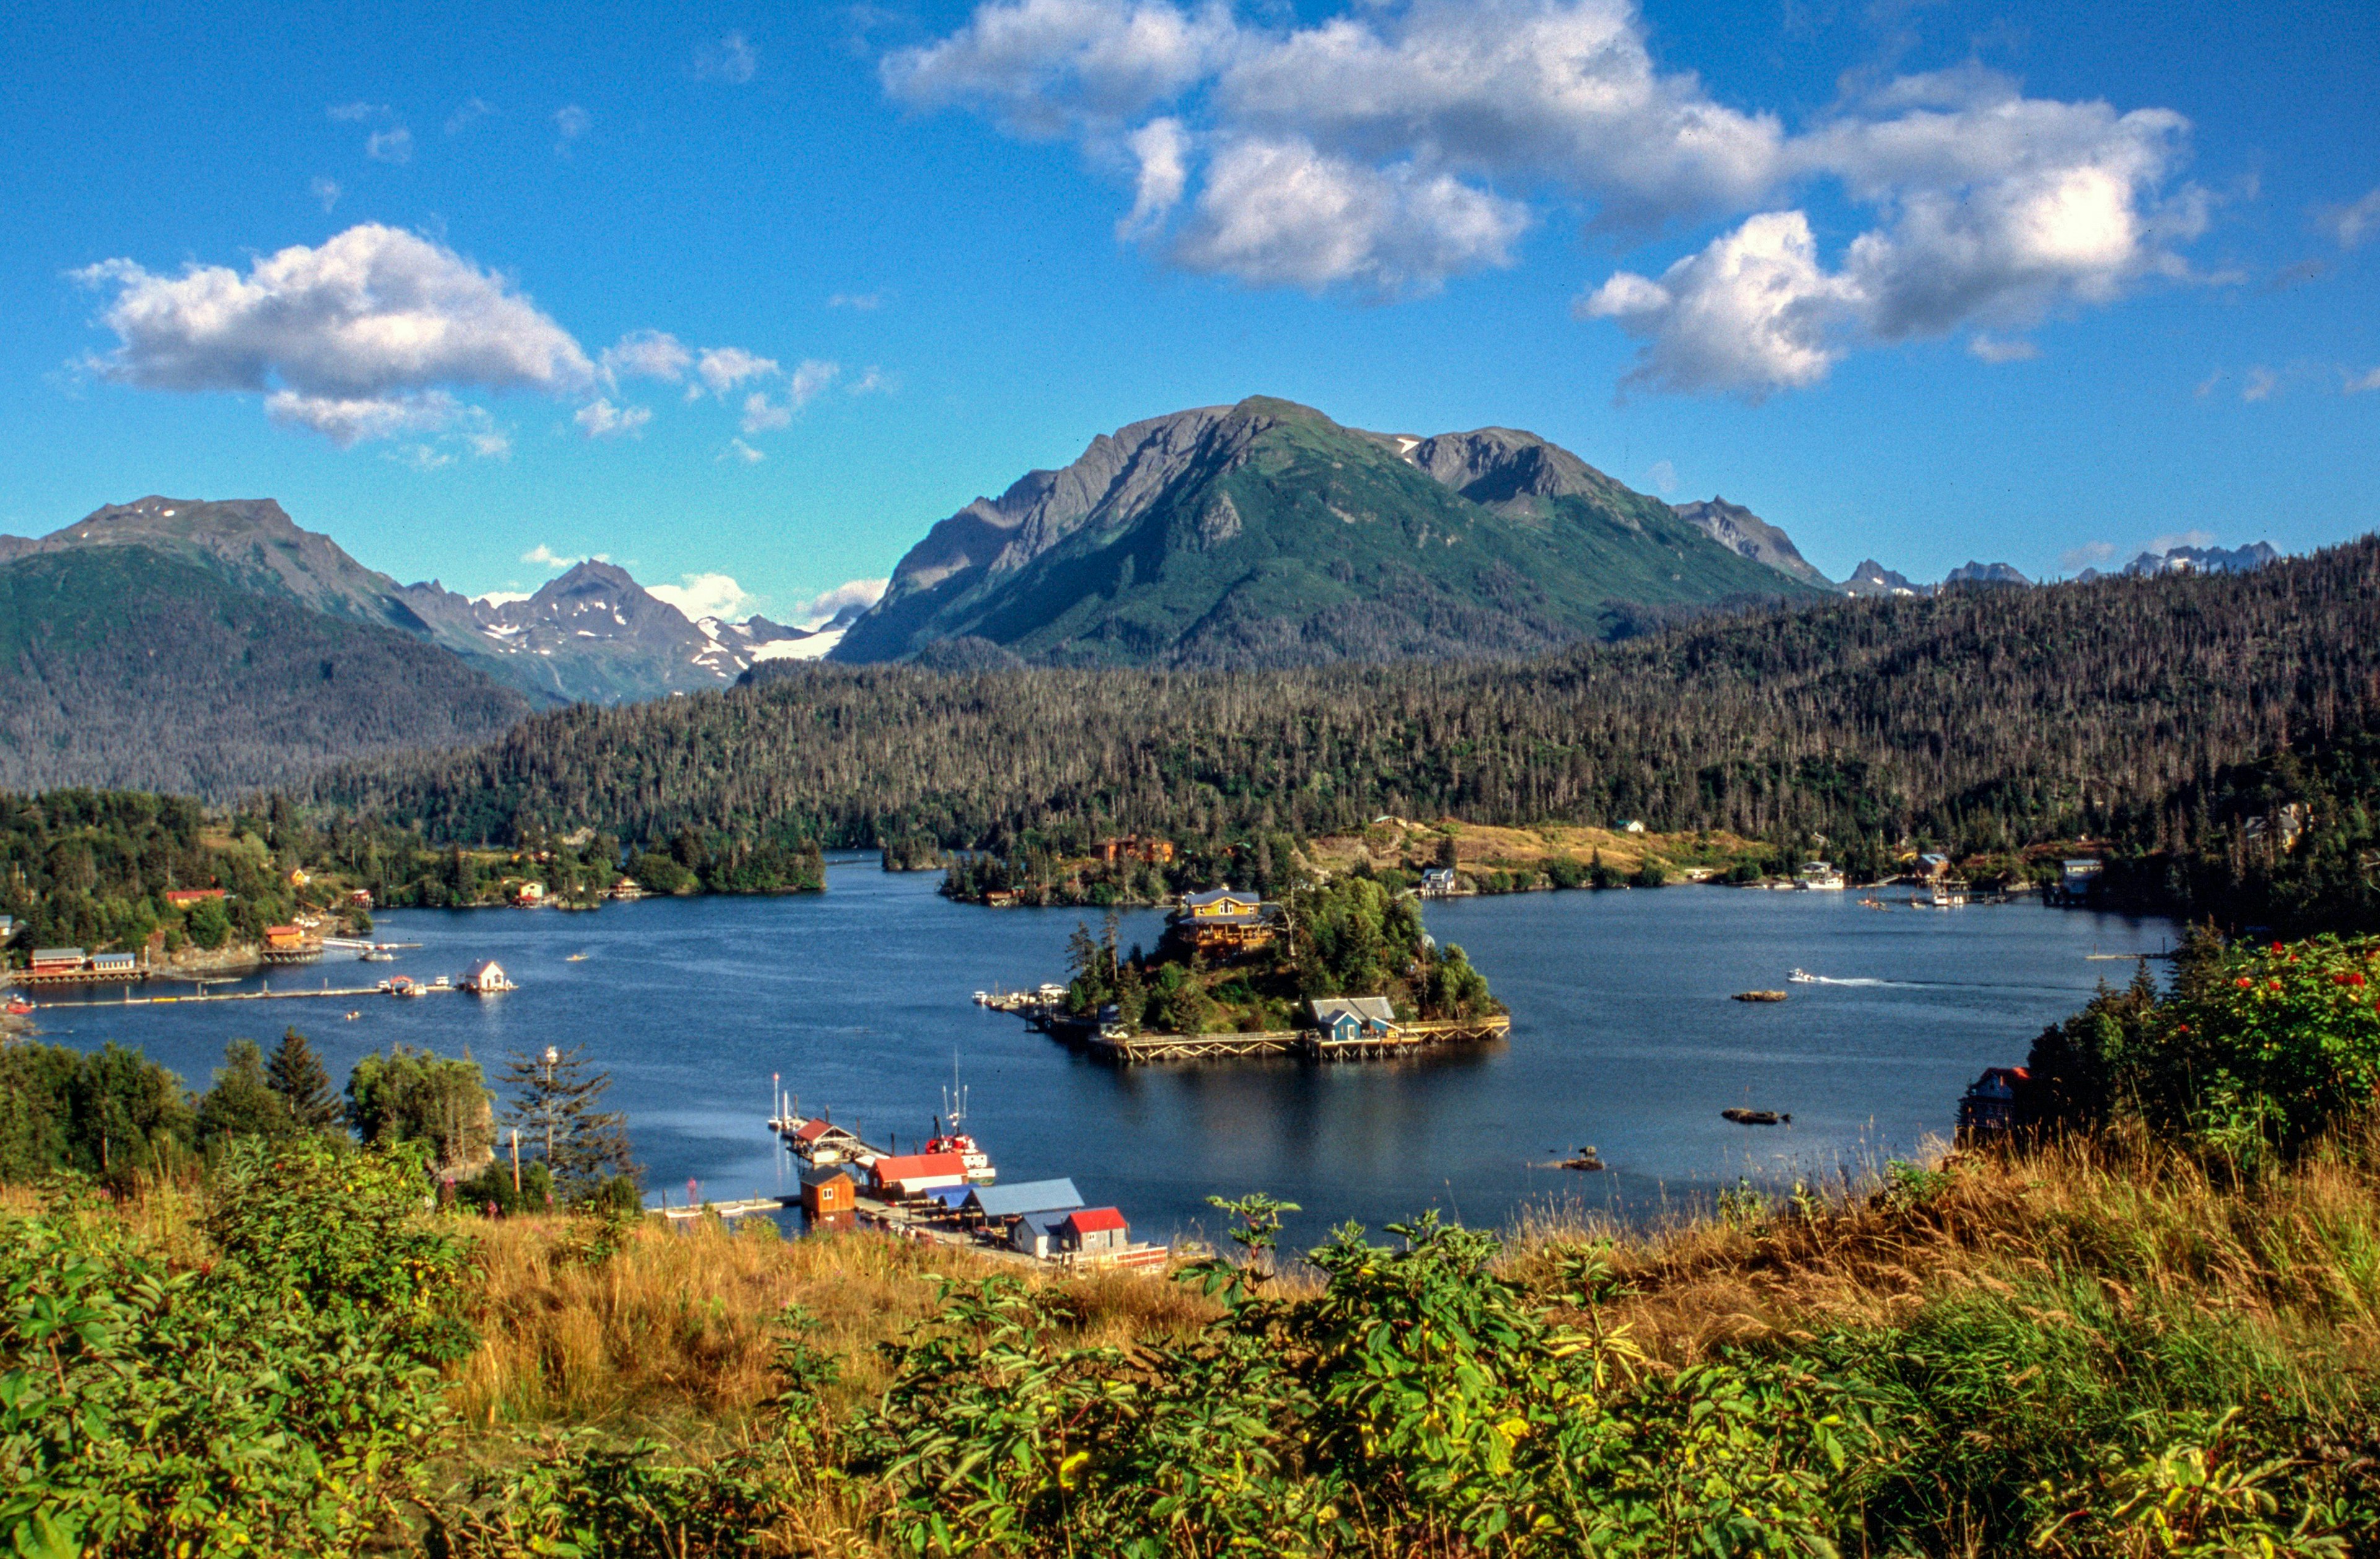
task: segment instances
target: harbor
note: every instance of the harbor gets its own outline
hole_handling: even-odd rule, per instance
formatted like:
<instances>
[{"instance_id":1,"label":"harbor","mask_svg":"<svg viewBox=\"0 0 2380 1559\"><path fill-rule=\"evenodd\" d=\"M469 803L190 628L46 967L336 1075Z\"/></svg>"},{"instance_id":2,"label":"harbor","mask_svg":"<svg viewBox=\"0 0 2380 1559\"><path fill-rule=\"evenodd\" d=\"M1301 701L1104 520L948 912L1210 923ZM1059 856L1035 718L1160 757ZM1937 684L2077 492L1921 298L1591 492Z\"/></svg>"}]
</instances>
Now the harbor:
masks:
<instances>
[{"instance_id":1,"label":"harbor","mask_svg":"<svg viewBox=\"0 0 2380 1559\"><path fill-rule=\"evenodd\" d=\"M963 1248L1052 1269L1161 1268L1172 1259L1171 1246L1132 1239L1130 1222L1117 1207L1088 1205L1070 1177L1002 1184L988 1153L965 1129L966 1093L955 1083L943 1094L944 1108L917 1151L904 1155L890 1134L883 1147L868 1142L851 1126L798 1113L796 1098L782 1093L766 1127L802 1167L799 1197L781 1199L781 1205L799 1205L805 1230L865 1229L905 1239Z\"/></svg>"}]
</instances>

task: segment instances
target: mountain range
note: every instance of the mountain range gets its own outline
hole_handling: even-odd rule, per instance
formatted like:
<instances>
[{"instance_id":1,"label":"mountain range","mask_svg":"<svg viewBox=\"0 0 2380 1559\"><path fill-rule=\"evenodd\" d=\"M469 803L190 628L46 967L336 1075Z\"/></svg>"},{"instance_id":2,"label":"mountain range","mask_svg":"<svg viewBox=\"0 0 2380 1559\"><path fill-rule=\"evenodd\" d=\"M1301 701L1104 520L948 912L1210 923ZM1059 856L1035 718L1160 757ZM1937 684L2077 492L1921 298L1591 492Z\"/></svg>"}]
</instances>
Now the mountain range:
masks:
<instances>
[{"instance_id":1,"label":"mountain range","mask_svg":"<svg viewBox=\"0 0 2380 1559\"><path fill-rule=\"evenodd\" d=\"M1586 637L1611 637L1663 614L1759 598L1815 598L1826 586L1780 533L1719 500L1690 515L1628 488L1538 436L1500 427L1426 437L1347 429L1309 406L1258 397L1150 418L1099 437L1067 468L1029 472L997 498L978 498L939 523L900 562L881 599L853 624L831 658L848 662L976 656L1045 663L1256 668L1330 661L1528 654Z\"/></svg>"}]
</instances>

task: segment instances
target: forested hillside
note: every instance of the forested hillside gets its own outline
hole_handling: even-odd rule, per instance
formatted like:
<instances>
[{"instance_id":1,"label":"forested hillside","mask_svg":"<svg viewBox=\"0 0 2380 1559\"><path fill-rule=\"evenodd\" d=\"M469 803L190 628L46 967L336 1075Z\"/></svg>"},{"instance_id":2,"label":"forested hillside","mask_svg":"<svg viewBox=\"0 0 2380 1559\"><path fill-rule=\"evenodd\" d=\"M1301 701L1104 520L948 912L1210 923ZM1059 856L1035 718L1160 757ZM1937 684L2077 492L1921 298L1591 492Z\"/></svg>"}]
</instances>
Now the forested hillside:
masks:
<instances>
[{"instance_id":1,"label":"forested hillside","mask_svg":"<svg viewBox=\"0 0 2380 1559\"><path fill-rule=\"evenodd\" d=\"M662 838L676 828L773 830L854 845L925 834L951 846L1010 851L1029 839L1075 849L1103 834L1141 830L1192 840L1282 829L1309 837L1382 813L1493 821L1641 819L1661 829L1717 828L1798 846L1823 835L1850 860L1909 835L1974 850L2074 834L2113 835L2143 850L2188 846L2216 826L2196 796L2222 767L2356 728L2373 713L2380 661L2380 541L2368 539L2250 575L2130 578L2031 590L1956 589L1933 598L1847 600L1702 623L1524 664L1416 664L1238 674L1042 670L959 674L908 668L801 668L728 693L622 709L576 708L536 717L477 753L398 756L326 778L321 796L426 826L435 837L502 840L528 826L606 828L624 837Z\"/></svg>"},{"instance_id":2,"label":"forested hillside","mask_svg":"<svg viewBox=\"0 0 2380 1559\"><path fill-rule=\"evenodd\" d=\"M219 798L298 781L326 764L403 745L438 746L485 741L528 712L528 703L446 651L387 625L331 616L293 597L249 593L208 568L144 546L116 545L28 555L0 568L0 789L28 791L75 784L169 791Z\"/></svg>"}]
</instances>

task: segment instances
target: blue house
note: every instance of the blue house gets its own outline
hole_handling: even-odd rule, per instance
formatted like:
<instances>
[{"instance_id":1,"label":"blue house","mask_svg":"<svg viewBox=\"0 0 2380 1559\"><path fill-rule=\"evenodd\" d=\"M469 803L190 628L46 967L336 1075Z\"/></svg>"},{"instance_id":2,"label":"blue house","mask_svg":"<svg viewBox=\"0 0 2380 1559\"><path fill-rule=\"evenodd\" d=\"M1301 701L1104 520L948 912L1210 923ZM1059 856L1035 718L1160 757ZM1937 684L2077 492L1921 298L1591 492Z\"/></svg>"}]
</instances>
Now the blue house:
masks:
<instances>
[{"instance_id":1,"label":"blue house","mask_svg":"<svg viewBox=\"0 0 2380 1559\"><path fill-rule=\"evenodd\" d=\"M1390 1002L1387 997L1313 997L1310 1006L1316 1025L1327 1043L1345 1043L1393 1035L1400 1030Z\"/></svg>"}]
</instances>

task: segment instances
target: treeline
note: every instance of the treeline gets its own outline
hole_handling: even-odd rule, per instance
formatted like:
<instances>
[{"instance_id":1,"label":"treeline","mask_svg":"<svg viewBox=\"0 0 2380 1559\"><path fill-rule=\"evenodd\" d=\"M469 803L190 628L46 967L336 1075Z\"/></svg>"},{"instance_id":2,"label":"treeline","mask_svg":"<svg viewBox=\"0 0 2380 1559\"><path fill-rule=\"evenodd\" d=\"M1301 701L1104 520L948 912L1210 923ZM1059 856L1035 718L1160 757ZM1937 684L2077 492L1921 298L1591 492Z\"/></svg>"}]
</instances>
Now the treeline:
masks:
<instances>
[{"instance_id":1,"label":"treeline","mask_svg":"<svg viewBox=\"0 0 2380 1559\"><path fill-rule=\"evenodd\" d=\"M2251 574L2119 579L2026 590L1957 590L1934 598L1849 600L1698 623L1524 664L1405 664L1244 674L799 667L727 692L625 708L577 707L531 718L486 748L354 766L317 782L316 799L447 840L504 840L585 825L643 840L697 833L868 846L918 838L1003 857L1086 853L1102 837L1144 832L1208 848L1278 832L1311 839L1386 814L1507 823L1640 819L1659 831L1718 829L1856 862L1912 843L1968 855L2087 834L2143 853L2194 851L2214 841L2214 815L2192 802L2227 767L2368 724L2380 682L2380 541L2367 539Z\"/></svg>"},{"instance_id":2,"label":"treeline","mask_svg":"<svg viewBox=\"0 0 2380 1559\"><path fill-rule=\"evenodd\" d=\"M209 1090L194 1094L176 1073L113 1043L89 1053L30 1041L0 1045L0 1183L30 1184L63 1173L122 1189L188 1176L237 1142L316 1140L414 1154L449 1201L508 1211L605 1198L632 1209L641 1204L624 1116L599 1107L610 1077L589 1068L580 1050L510 1058L504 1079L509 1097L500 1123L519 1133L523 1167L519 1183L494 1154L500 1120L482 1068L472 1057L448 1057L398 1045L358 1060L340 1096L309 1040L292 1026L268 1057L252 1039L233 1039Z\"/></svg>"}]
</instances>

